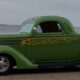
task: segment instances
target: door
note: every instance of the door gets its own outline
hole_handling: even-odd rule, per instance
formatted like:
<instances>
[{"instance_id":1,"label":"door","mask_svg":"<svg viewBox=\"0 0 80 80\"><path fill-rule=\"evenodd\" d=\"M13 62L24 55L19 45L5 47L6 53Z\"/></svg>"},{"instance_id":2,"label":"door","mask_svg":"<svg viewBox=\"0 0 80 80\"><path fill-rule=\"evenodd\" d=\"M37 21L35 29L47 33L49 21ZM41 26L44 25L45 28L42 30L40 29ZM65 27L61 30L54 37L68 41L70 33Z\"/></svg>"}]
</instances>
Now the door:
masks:
<instances>
[{"instance_id":1,"label":"door","mask_svg":"<svg viewBox=\"0 0 80 80\"><path fill-rule=\"evenodd\" d=\"M34 34L31 38L30 36L30 43L31 45L29 46L28 53L27 55L29 59L35 62L35 61L40 62L45 61L49 62L47 61L62 61L69 60L73 60L78 58L78 52L75 52L78 51L76 47L76 43L77 44L75 40L72 36L65 34L64 33L63 29L62 31L62 27L58 22L50 21L44 21L46 22L42 22L37 25L38 26L34 28L38 34ZM75 50L76 48L76 51Z\"/></svg>"}]
</instances>

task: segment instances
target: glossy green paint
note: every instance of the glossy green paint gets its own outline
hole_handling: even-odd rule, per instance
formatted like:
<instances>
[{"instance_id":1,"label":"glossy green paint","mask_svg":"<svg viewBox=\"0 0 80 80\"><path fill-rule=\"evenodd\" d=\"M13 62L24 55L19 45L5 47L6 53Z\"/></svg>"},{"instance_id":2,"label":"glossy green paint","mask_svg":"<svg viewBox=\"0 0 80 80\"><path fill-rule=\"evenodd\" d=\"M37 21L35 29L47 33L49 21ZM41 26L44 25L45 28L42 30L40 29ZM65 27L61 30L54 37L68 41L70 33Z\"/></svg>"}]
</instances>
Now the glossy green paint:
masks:
<instances>
[{"instance_id":1,"label":"glossy green paint","mask_svg":"<svg viewBox=\"0 0 80 80\"><path fill-rule=\"evenodd\" d=\"M27 24L29 22L34 23L34 25L32 31L30 33L16 34L4 35L0 35L0 54L4 54L4 53L12 56L15 60L18 68L21 69L28 68L26 69L31 69L38 68L38 64L35 64L35 62L52 62L56 61L54 62L67 61L76 61L80 60L80 34L79 34L74 30L73 26L70 21L69 21L66 19L62 17L54 16L43 16L39 17L36 17L31 19L24 22L23 24L25 23ZM50 33L37 33L34 29L34 27L38 27L37 26L40 22L44 22L42 21L56 21L60 23L62 28L62 32ZM10 43L5 41L9 41L8 40L10 41L14 41L14 42ZM17 42L16 44L15 41L20 41L19 42L19 43Z\"/></svg>"},{"instance_id":2,"label":"glossy green paint","mask_svg":"<svg viewBox=\"0 0 80 80\"><path fill-rule=\"evenodd\" d=\"M16 61L18 68L33 68L38 66L34 64L27 59L29 58L27 58L20 53L22 52L19 52L15 49L11 47L2 45L0 45L0 52L4 54L4 53L12 56ZM18 47L18 46L17 45L17 47Z\"/></svg>"}]
</instances>

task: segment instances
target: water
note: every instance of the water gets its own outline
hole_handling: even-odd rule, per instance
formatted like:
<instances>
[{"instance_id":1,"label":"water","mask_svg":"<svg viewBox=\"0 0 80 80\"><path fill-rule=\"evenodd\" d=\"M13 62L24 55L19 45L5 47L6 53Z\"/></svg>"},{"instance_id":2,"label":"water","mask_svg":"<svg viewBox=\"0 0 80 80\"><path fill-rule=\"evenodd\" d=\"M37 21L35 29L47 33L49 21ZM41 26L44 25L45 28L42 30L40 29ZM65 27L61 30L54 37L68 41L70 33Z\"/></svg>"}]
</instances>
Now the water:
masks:
<instances>
[{"instance_id":1,"label":"water","mask_svg":"<svg viewBox=\"0 0 80 80\"><path fill-rule=\"evenodd\" d=\"M19 29L19 25L7 25L1 24L0 27L0 33L14 33L18 31Z\"/></svg>"}]
</instances>

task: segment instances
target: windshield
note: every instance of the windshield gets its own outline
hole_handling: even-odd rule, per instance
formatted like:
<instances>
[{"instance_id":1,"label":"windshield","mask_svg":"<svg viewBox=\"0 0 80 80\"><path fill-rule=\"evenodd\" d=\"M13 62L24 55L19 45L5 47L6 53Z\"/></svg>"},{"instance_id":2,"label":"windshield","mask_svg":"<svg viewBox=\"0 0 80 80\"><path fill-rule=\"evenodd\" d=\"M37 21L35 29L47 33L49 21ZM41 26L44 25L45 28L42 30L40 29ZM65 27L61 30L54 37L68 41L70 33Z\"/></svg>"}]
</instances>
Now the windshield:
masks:
<instances>
[{"instance_id":1,"label":"windshield","mask_svg":"<svg viewBox=\"0 0 80 80\"><path fill-rule=\"evenodd\" d=\"M21 25L21 26L19 30L20 33L30 33L33 27L34 23L28 23Z\"/></svg>"}]
</instances>

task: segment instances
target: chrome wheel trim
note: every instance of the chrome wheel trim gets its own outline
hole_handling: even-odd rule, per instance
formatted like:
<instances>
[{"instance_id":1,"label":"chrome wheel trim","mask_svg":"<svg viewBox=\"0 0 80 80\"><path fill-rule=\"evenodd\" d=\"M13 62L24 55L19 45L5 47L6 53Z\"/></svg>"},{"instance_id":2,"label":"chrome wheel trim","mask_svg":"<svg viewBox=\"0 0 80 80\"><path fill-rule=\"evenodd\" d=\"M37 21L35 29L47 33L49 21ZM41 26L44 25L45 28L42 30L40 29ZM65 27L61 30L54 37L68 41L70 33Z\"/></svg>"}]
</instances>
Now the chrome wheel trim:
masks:
<instances>
[{"instance_id":1,"label":"chrome wheel trim","mask_svg":"<svg viewBox=\"0 0 80 80\"><path fill-rule=\"evenodd\" d=\"M10 65L10 62L8 58L4 56L0 56L0 72L4 72L7 71Z\"/></svg>"}]
</instances>

